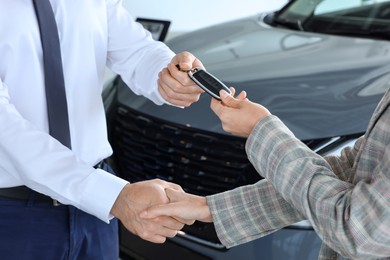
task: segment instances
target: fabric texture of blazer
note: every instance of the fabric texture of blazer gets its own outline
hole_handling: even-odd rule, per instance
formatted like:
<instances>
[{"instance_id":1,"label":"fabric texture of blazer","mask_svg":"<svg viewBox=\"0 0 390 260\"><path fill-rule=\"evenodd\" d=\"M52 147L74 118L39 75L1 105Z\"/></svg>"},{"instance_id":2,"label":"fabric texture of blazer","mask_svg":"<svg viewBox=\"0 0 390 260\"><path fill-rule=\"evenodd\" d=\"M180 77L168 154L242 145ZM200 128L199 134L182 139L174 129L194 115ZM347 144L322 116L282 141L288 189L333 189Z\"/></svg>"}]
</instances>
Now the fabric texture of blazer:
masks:
<instances>
[{"instance_id":1,"label":"fabric texture of blazer","mask_svg":"<svg viewBox=\"0 0 390 260\"><path fill-rule=\"evenodd\" d=\"M246 151L249 159L260 175L266 178L257 183L207 197L207 201L211 211L218 236L223 244L229 248L261 237L304 219L308 219L323 242L318 259L390 259L390 105L390 93L388 89L375 110L365 134L354 145L343 150L340 156L322 157L312 151L294 136L292 132L275 116L268 116L259 122L248 138L246 145Z\"/></svg>"}]
</instances>

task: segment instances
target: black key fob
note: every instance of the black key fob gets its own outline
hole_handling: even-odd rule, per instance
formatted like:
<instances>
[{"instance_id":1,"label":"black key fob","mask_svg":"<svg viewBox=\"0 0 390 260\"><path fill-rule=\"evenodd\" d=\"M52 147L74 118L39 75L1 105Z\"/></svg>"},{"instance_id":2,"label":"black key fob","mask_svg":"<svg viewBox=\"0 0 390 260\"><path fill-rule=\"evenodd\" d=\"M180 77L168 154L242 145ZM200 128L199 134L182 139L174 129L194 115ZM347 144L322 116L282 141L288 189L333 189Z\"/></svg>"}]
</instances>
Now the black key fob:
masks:
<instances>
[{"instance_id":1,"label":"black key fob","mask_svg":"<svg viewBox=\"0 0 390 260\"><path fill-rule=\"evenodd\" d=\"M188 73L189 77L200 87L206 92L216 99L221 100L219 93L220 90L224 90L228 93L231 94L231 92L229 88L217 78L205 70L198 68L194 68L188 71Z\"/></svg>"}]
</instances>

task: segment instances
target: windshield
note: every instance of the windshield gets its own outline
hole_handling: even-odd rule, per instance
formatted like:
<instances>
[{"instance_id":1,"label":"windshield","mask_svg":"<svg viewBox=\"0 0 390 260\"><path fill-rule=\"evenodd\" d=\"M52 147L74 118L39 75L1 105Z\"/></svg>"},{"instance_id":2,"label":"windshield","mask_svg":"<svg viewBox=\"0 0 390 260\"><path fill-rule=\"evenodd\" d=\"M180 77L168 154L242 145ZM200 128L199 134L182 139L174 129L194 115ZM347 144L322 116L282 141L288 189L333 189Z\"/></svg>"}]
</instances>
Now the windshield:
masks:
<instances>
[{"instance_id":1,"label":"windshield","mask_svg":"<svg viewBox=\"0 0 390 260\"><path fill-rule=\"evenodd\" d=\"M300 0L292 1L274 16L273 20L273 24L277 26L283 26L298 30L333 34L350 35L357 35L378 38L390 39L390 0Z\"/></svg>"}]
</instances>

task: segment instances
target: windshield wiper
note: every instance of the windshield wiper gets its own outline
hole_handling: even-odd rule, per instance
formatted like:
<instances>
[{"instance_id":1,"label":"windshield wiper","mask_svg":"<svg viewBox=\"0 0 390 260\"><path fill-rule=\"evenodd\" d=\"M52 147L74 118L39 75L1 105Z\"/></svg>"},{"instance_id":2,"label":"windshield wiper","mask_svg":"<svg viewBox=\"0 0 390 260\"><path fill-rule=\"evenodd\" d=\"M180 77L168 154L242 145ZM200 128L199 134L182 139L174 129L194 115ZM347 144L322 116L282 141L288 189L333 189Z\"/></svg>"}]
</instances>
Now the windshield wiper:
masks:
<instances>
[{"instance_id":1,"label":"windshield wiper","mask_svg":"<svg viewBox=\"0 0 390 260\"><path fill-rule=\"evenodd\" d=\"M304 31L304 29L301 20L292 21L276 17L274 17L272 21L272 22L274 25L278 25L291 29L302 31Z\"/></svg>"}]
</instances>

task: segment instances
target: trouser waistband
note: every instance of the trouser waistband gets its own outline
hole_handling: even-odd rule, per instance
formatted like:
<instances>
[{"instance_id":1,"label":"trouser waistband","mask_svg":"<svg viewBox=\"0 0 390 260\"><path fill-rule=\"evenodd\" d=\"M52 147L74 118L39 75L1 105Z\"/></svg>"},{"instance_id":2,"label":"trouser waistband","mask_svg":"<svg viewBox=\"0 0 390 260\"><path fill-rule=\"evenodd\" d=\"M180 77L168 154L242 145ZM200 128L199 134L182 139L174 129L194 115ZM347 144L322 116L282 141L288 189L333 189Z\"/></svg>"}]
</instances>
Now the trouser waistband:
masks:
<instances>
[{"instance_id":1,"label":"trouser waistband","mask_svg":"<svg viewBox=\"0 0 390 260\"><path fill-rule=\"evenodd\" d=\"M0 191L0 197L10 199L24 200L28 200L33 197L35 201L52 201L54 206L58 204L58 203L50 197L40 193L36 192L33 190L25 186L16 186L18 187L6 188L1 188Z\"/></svg>"}]
</instances>

